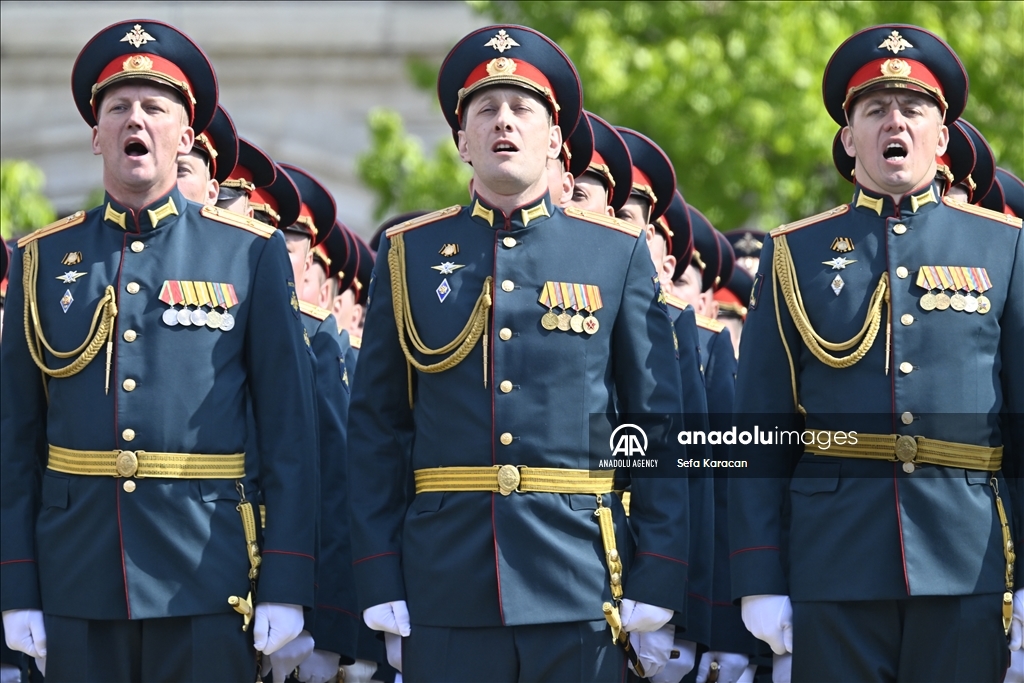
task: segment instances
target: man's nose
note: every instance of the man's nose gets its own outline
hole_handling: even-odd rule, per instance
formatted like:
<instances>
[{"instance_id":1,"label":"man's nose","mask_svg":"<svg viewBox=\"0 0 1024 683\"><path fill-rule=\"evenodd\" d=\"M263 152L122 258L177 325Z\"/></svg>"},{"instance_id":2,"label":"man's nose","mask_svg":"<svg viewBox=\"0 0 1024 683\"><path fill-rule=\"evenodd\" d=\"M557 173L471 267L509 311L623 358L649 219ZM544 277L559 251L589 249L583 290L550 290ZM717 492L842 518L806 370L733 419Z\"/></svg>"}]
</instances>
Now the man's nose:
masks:
<instances>
[{"instance_id":1,"label":"man's nose","mask_svg":"<svg viewBox=\"0 0 1024 683\"><path fill-rule=\"evenodd\" d=\"M906 120L898 107L894 107L890 112L885 121L886 130L892 130L901 131L906 128Z\"/></svg>"},{"instance_id":2,"label":"man's nose","mask_svg":"<svg viewBox=\"0 0 1024 683\"><path fill-rule=\"evenodd\" d=\"M497 115L495 119L495 130L511 130L511 123L513 114L508 104L504 104L499 107Z\"/></svg>"},{"instance_id":3,"label":"man's nose","mask_svg":"<svg viewBox=\"0 0 1024 683\"><path fill-rule=\"evenodd\" d=\"M135 127L141 127L144 113L140 102L134 102L131 107L126 122L127 125Z\"/></svg>"}]
</instances>

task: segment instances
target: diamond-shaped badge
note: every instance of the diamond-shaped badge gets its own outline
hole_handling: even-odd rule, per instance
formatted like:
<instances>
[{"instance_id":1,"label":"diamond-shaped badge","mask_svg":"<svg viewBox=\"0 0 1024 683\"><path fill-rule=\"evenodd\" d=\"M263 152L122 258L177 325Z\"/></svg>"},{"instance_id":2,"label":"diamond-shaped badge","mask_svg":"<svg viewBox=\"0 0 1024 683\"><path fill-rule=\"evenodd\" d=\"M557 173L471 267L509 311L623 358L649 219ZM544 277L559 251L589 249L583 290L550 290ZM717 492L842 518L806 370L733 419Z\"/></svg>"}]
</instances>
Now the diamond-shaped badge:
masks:
<instances>
[{"instance_id":1,"label":"diamond-shaped badge","mask_svg":"<svg viewBox=\"0 0 1024 683\"><path fill-rule=\"evenodd\" d=\"M838 296L845 284L844 280L837 274L831 283L831 287L834 292L836 296Z\"/></svg>"},{"instance_id":2,"label":"diamond-shaped badge","mask_svg":"<svg viewBox=\"0 0 1024 683\"><path fill-rule=\"evenodd\" d=\"M74 300L69 288L60 300L60 304L65 314Z\"/></svg>"},{"instance_id":3,"label":"diamond-shaped badge","mask_svg":"<svg viewBox=\"0 0 1024 683\"><path fill-rule=\"evenodd\" d=\"M440 302L443 303L452 290L448 283L446 277L436 290L436 292Z\"/></svg>"}]
</instances>

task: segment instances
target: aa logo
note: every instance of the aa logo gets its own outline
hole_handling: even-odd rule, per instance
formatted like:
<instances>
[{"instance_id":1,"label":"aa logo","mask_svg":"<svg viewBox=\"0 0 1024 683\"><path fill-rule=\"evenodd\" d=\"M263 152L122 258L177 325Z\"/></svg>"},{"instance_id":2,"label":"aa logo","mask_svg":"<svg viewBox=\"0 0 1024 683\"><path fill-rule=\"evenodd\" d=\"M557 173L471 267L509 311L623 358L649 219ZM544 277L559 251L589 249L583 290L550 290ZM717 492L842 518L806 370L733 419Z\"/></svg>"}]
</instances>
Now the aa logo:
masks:
<instances>
[{"instance_id":1,"label":"aa logo","mask_svg":"<svg viewBox=\"0 0 1024 683\"><path fill-rule=\"evenodd\" d=\"M627 423L619 426L612 432L609 442L609 446L612 456L635 457L645 457L648 446L648 438L643 429L634 424Z\"/></svg>"}]
</instances>

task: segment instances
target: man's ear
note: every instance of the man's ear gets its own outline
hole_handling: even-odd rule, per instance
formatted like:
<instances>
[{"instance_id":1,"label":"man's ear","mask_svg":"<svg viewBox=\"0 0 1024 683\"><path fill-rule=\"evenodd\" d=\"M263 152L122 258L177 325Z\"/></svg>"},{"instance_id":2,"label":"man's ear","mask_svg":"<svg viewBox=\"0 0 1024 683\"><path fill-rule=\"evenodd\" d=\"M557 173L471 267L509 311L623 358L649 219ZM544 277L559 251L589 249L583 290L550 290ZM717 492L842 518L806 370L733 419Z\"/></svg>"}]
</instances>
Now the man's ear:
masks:
<instances>
[{"instance_id":1,"label":"man's ear","mask_svg":"<svg viewBox=\"0 0 1024 683\"><path fill-rule=\"evenodd\" d=\"M563 172L562 193L561 206L570 206L575 185L575 178L569 171Z\"/></svg>"},{"instance_id":2,"label":"man's ear","mask_svg":"<svg viewBox=\"0 0 1024 683\"><path fill-rule=\"evenodd\" d=\"M205 204L211 206L217 205L216 204L220 189L219 182L215 179L211 179L207 185L207 194Z\"/></svg>"},{"instance_id":3,"label":"man's ear","mask_svg":"<svg viewBox=\"0 0 1024 683\"><path fill-rule=\"evenodd\" d=\"M457 141L458 152L461 160L465 163L472 164L472 159L471 159L468 147L468 138L466 132L463 130L459 130L457 134L458 143Z\"/></svg>"},{"instance_id":4,"label":"man's ear","mask_svg":"<svg viewBox=\"0 0 1024 683\"><path fill-rule=\"evenodd\" d=\"M949 131L947 126L943 125L939 129L938 140L936 150L936 157L940 156L944 154L947 148L949 140Z\"/></svg>"},{"instance_id":5,"label":"man's ear","mask_svg":"<svg viewBox=\"0 0 1024 683\"><path fill-rule=\"evenodd\" d=\"M98 125L92 127L92 150L94 155L101 155L102 152L98 143Z\"/></svg>"},{"instance_id":6,"label":"man's ear","mask_svg":"<svg viewBox=\"0 0 1024 683\"><path fill-rule=\"evenodd\" d=\"M192 149L195 135L193 130L190 126L186 126L183 130L179 143L177 151L178 156L188 154Z\"/></svg>"},{"instance_id":7,"label":"man's ear","mask_svg":"<svg viewBox=\"0 0 1024 683\"><path fill-rule=\"evenodd\" d=\"M667 254L664 258L661 269L664 281L671 281L675 271L677 260L675 256L671 254Z\"/></svg>"},{"instance_id":8,"label":"man's ear","mask_svg":"<svg viewBox=\"0 0 1024 683\"><path fill-rule=\"evenodd\" d=\"M558 159L561 153L563 141L561 128L557 125L552 125L549 130L549 147L547 151L547 157L550 159Z\"/></svg>"},{"instance_id":9,"label":"man's ear","mask_svg":"<svg viewBox=\"0 0 1024 683\"><path fill-rule=\"evenodd\" d=\"M646 240L648 244L652 241L656 234L655 229L653 225L648 224L645 229Z\"/></svg>"},{"instance_id":10,"label":"man's ear","mask_svg":"<svg viewBox=\"0 0 1024 683\"><path fill-rule=\"evenodd\" d=\"M856 157L856 151L853 142L853 135L851 126L848 125L842 128L841 133L841 141L848 156L852 157Z\"/></svg>"}]
</instances>

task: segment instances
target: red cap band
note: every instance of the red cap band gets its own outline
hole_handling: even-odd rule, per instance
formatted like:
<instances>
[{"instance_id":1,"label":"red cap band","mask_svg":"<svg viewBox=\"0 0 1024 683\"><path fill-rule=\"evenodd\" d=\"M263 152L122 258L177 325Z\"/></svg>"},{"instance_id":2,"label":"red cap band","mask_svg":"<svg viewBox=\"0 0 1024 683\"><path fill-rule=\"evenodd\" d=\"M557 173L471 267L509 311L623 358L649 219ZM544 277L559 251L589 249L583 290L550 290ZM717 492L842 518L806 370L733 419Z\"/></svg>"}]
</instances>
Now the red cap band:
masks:
<instances>
[{"instance_id":1,"label":"red cap band","mask_svg":"<svg viewBox=\"0 0 1024 683\"><path fill-rule=\"evenodd\" d=\"M252 191L250 198L250 206L256 211L260 211L272 218L274 227L279 227L278 223L280 219L279 208L278 203L270 193L258 188Z\"/></svg>"},{"instance_id":2,"label":"red cap band","mask_svg":"<svg viewBox=\"0 0 1024 683\"><path fill-rule=\"evenodd\" d=\"M183 72L170 60L154 54L137 54L117 57L101 72L96 83L92 89L92 103L94 116L97 114L95 97L98 92L114 83L125 80L139 79L152 80L169 86L184 94L189 114L190 124L194 117L195 99L191 84Z\"/></svg>"},{"instance_id":3,"label":"red cap band","mask_svg":"<svg viewBox=\"0 0 1024 683\"><path fill-rule=\"evenodd\" d=\"M928 94L935 98L944 112L948 107L941 84L934 74L922 63L914 60L894 58L883 58L869 62L855 72L847 86L847 95L843 106L846 110L855 96L867 90L888 87L901 87Z\"/></svg>"},{"instance_id":4,"label":"red cap band","mask_svg":"<svg viewBox=\"0 0 1024 683\"><path fill-rule=\"evenodd\" d=\"M516 85L535 91L544 97L552 106L554 119L557 125L559 109L551 83L540 70L527 62L509 57L499 57L477 66L468 76L463 87L459 92L459 98L456 114L461 117L461 106L467 96L485 86L505 84Z\"/></svg>"}]
</instances>

